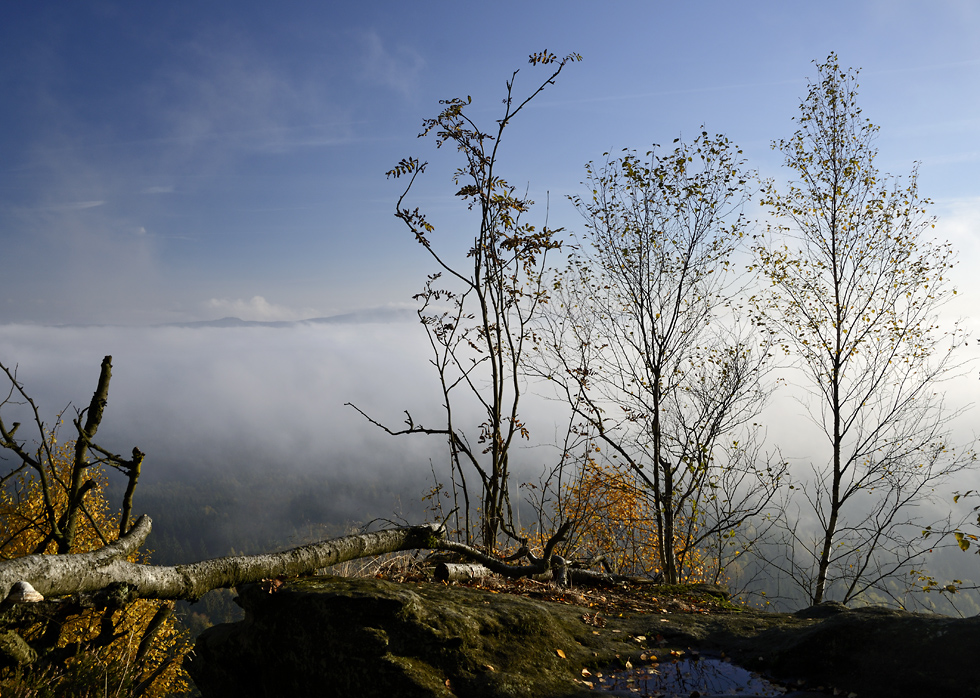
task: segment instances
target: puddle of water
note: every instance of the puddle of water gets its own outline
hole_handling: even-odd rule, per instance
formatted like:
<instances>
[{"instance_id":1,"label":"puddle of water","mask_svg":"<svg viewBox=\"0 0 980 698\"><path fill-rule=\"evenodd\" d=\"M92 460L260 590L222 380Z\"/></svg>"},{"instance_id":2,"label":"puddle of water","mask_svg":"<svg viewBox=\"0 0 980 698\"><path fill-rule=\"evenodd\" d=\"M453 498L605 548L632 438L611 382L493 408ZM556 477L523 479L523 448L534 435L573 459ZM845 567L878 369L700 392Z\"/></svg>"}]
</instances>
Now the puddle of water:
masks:
<instances>
[{"instance_id":1,"label":"puddle of water","mask_svg":"<svg viewBox=\"0 0 980 698\"><path fill-rule=\"evenodd\" d=\"M753 696L761 697L784 696L787 689L768 681L760 676L741 667L719 659L694 657L669 661L623 671L596 672L592 679L596 689L605 692L615 692L620 695L634 695L640 698L681 698L725 696Z\"/></svg>"}]
</instances>

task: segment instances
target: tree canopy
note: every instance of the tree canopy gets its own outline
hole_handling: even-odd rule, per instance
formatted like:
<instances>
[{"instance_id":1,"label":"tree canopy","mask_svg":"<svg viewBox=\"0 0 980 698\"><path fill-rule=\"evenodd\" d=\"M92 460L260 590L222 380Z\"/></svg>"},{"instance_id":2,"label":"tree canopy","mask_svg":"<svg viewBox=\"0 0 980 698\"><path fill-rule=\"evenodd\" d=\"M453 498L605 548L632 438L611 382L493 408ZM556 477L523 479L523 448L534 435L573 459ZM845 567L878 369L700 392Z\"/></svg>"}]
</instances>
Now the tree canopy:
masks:
<instances>
[{"instance_id":1,"label":"tree canopy","mask_svg":"<svg viewBox=\"0 0 980 698\"><path fill-rule=\"evenodd\" d=\"M801 491L819 522L820 535L812 541L792 524L787 534L793 557L785 568L817 604L831 592L845 602L905 570L934 546L919 535L926 524L914 515L915 507L930 497L937 486L973 462L972 452L958 453L951 442L939 383L956 369L953 350L963 339L958 326L943 327L937 312L955 292L948 281L955 255L949 244L933 242L927 234L935 226L926 211L930 202L918 193L917 168L904 180L881 174L875 164L877 127L864 117L857 101L857 71L841 70L835 53L817 67L818 76L801 105L794 136L774 143L793 179L783 188L767 182L761 202L773 218L766 234L755 238L756 269L771 283L755 295L762 321L782 334L814 398L810 411L827 444L827 462L813 461L813 476Z\"/></svg>"}]
</instances>

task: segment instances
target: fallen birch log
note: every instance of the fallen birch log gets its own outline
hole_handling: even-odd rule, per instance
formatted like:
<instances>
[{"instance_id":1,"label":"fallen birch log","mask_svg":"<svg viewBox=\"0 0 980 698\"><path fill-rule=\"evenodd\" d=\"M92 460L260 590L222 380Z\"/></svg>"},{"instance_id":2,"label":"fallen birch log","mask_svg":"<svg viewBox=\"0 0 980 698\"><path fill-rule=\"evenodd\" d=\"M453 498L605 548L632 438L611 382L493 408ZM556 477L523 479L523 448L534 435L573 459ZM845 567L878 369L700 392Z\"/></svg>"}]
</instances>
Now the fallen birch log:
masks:
<instances>
[{"instance_id":1,"label":"fallen birch log","mask_svg":"<svg viewBox=\"0 0 980 698\"><path fill-rule=\"evenodd\" d=\"M272 578L304 575L345 561L403 551L421 549L451 551L475 561L470 563L444 563L436 570L436 580L460 581L496 574L511 578L527 577L564 584L607 586L638 581L633 578L569 568L561 557L553 554L553 548L563 534L563 529L550 541L543 557L538 558L525 550L522 556L530 559L530 564L516 565L489 556L470 546L446 540L444 527L437 524L403 527L347 536L268 554L218 558L178 566L156 566L130 562L126 559L143 544L151 530L151 519L144 514L129 532L111 544L90 553L55 555L32 555L0 562L0 597L5 605L35 601L43 598L93 594L114 587L125 599L196 600L209 591ZM27 583L29 592L25 596L23 583Z\"/></svg>"},{"instance_id":2,"label":"fallen birch log","mask_svg":"<svg viewBox=\"0 0 980 698\"><path fill-rule=\"evenodd\" d=\"M482 578L494 575L492 571L483 565L476 563L451 563L441 562L436 565L434 572L434 577L436 581L445 582L454 582L468 581Z\"/></svg>"},{"instance_id":3,"label":"fallen birch log","mask_svg":"<svg viewBox=\"0 0 980 698\"><path fill-rule=\"evenodd\" d=\"M41 596L64 596L97 592L113 585L126 584L132 598L196 600L209 591L281 576L297 576L350 560L406 550L441 548L445 529L436 524L391 529L348 536L303 546L277 553L248 556L218 558L190 564L173 566L156 566L129 562L125 559L140 547L150 533L152 521L144 514L129 532L110 545L89 553L57 555L32 555L0 562L0 598L6 599L16 582L28 582Z\"/></svg>"}]
</instances>

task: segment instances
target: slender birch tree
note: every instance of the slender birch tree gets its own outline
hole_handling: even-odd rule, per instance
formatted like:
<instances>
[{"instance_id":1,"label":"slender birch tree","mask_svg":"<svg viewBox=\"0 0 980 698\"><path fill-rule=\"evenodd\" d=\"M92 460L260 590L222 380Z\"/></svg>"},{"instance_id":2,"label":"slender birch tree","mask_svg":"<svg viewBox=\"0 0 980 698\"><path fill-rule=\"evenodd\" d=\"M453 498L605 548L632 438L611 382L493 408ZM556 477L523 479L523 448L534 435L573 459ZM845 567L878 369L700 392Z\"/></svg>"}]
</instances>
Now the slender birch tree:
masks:
<instances>
[{"instance_id":1,"label":"slender birch tree","mask_svg":"<svg viewBox=\"0 0 980 698\"><path fill-rule=\"evenodd\" d=\"M477 519L482 544L492 550L502 532L514 537L510 499L511 449L516 440L529 436L519 412L523 389L520 365L532 342L532 320L547 300L547 289L542 283L548 253L560 247L559 230L535 226L521 220L535 202L521 196L498 172L498 156L505 130L529 102L555 81L566 65L582 59L577 53L560 58L546 51L529 56L531 65L549 66L550 72L526 98L516 99L513 90L518 70L507 80L503 114L489 131L482 130L468 114L470 98L444 100L441 114L424 122L420 137L435 135L437 147L453 144L464 160L453 176L458 196L477 217L466 261L452 260L435 242L435 228L420 210L406 207L404 201L427 164L408 157L387 173L389 177L410 180L396 205L396 214L429 254L438 269L415 298L422 304L418 315L428 334L443 401L445 422L435 425L419 425L408 412L405 429L394 430L370 419L390 434L430 434L447 438L455 492L462 500L462 516L456 520L468 543L472 539L471 526ZM460 416L462 405L475 403L483 418L479 424L469 424ZM478 478L478 491L466 477Z\"/></svg>"},{"instance_id":2,"label":"slender birch tree","mask_svg":"<svg viewBox=\"0 0 980 698\"><path fill-rule=\"evenodd\" d=\"M884 582L917 561L933 543L921 540L922 523L913 516L916 505L929 498L933 487L971 462L971 455L955 453L946 428L949 419L938 384L953 370L952 353L960 338L958 327L942 328L936 313L955 292L947 278L955 257L949 244L933 242L926 234L935 226L917 186L917 167L906 180L880 174L875 164L877 127L864 117L857 103L857 71L842 70L834 53L817 66L818 76L801 105L794 136L772 143L782 154L792 179L782 189L770 180L761 199L773 222L754 244L757 268L771 284L756 297L766 324L779 331L793 353L809 395L808 411L826 442L826 460L813 463L814 476L802 492L819 526L812 538L797 525L787 528L794 552L785 569L816 604L831 596L845 603L871 588L885 590Z\"/></svg>"},{"instance_id":3,"label":"slender birch tree","mask_svg":"<svg viewBox=\"0 0 980 698\"><path fill-rule=\"evenodd\" d=\"M645 158L632 151L587 168L591 199L572 198L587 223L582 245L558 280L541 360L542 374L557 385L582 421L581 432L588 435L593 460L600 451L633 472L654 514L661 570L667 583L678 583L690 551L716 535L728 533L764 509L775 491L780 469L756 464L757 450L748 451L752 418L765 402L768 345L737 320L732 304L735 291L730 264L744 234L742 211L747 180L739 150L723 136L711 137L704 131L692 144L679 143L673 150L647 152Z\"/></svg>"}]
</instances>

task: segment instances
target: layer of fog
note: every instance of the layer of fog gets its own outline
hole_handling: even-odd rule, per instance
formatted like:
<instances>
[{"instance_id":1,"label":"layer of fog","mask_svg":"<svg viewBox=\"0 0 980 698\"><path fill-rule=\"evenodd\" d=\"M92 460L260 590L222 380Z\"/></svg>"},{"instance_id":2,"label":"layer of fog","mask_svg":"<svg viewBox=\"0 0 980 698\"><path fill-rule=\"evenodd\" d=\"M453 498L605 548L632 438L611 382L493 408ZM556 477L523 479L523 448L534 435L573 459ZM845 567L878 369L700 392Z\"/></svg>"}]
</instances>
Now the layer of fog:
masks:
<instances>
[{"instance_id":1,"label":"layer of fog","mask_svg":"<svg viewBox=\"0 0 980 698\"><path fill-rule=\"evenodd\" d=\"M362 322L354 315L345 322L234 326L74 327L0 325L0 361L13 369L50 427L64 410L63 438L72 438L71 418L90 401L104 355L113 356L113 374L107 410L96 442L114 452L128 454L134 445L148 454L141 481L147 488L160 481L250 481L264 487L291 487L327 499L314 507L307 504L312 524L362 522L378 517L418 520L422 515L422 498L437 480L446 480L446 441L438 436L389 436L344 403L350 402L393 429L401 429L408 409L417 423L438 427L440 399L423 328L416 322ZM544 439L520 445L516 481L536 480L545 462L554 460L554 449L538 450L536 443L554 439L554 410L539 402L531 428ZM18 418L26 423L19 435L25 436L29 421L16 405L6 405L3 416L9 423ZM251 509L249 525L276 520L282 513Z\"/></svg>"},{"instance_id":2,"label":"layer of fog","mask_svg":"<svg viewBox=\"0 0 980 698\"><path fill-rule=\"evenodd\" d=\"M143 482L152 495L154 483L183 483L191 493L197 481L238 488L228 499L226 517L206 524L220 529L221 540L239 549L250 547L239 540L266 541L258 533L281 525L341 528L375 518L417 521L424 515L422 498L438 479L446 480L446 449L441 437L390 437L345 404L350 401L389 426L400 428L408 408L417 424L440 425L440 400L425 333L416 322L343 322L241 327L55 327L0 325L0 361L12 367L50 425L62 409L70 417L89 402L103 356L113 355L113 377L108 406L98 442L113 451L126 454L135 445L148 454ZM767 428L768 447L792 463L796 479L809 478L811 462L821 466L821 436L807 419L805 407L783 388L759 419ZM559 404L532 397L525 413L533 437L517 453L515 483L535 481L545 467L555 463L564 414ZM945 578L977 578L975 557L955 553L933 558ZM950 408L967 406L977 380L972 375L942 386ZM948 492L938 492L933 503L915 512L925 522L940 519L953 507ZM247 492L248 487L276 488L281 484L289 493L274 505L284 511L262 509L269 493ZM974 440L969 414L953 424L958 443ZM957 489L976 488L977 473L953 483ZM211 548L187 551L190 557L215 553ZM150 506L171 500L151 497L142 500ZM17 407L9 404L3 412L9 422ZM812 518L803 506L799 515Z\"/></svg>"},{"instance_id":3,"label":"layer of fog","mask_svg":"<svg viewBox=\"0 0 980 698\"><path fill-rule=\"evenodd\" d=\"M151 328L4 326L0 332L0 356L7 365L17 365L18 377L49 419L66 406L87 407L103 355L113 356L113 375L109 403L99 440L120 452L135 444L150 455L149 464L161 459L168 469L191 470L219 463L231 468L324 468L354 471L366 465L393 473L411 459L424 456L427 451L407 441L396 444L383 438L344 403L350 401L376 408L431 402L431 382L424 379L423 349L414 326L401 323L390 325L295 326L287 329L260 327L226 328L155 327ZM149 465L148 475L161 466Z\"/></svg>"}]
</instances>

